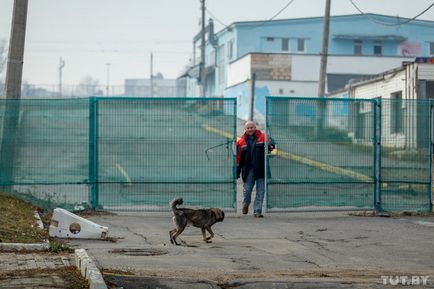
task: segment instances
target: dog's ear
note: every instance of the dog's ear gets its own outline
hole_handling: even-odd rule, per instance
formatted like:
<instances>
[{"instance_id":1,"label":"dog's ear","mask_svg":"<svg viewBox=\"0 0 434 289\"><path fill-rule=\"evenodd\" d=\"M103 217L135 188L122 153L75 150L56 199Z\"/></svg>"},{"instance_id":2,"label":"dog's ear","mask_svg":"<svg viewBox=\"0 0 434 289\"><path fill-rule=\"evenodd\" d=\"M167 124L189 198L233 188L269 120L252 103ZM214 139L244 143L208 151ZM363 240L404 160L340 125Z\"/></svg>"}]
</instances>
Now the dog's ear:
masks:
<instances>
[{"instance_id":1,"label":"dog's ear","mask_svg":"<svg viewBox=\"0 0 434 289\"><path fill-rule=\"evenodd\" d=\"M216 220L219 221L223 221L224 217L224 212L221 210L217 208L213 208L215 209L212 209L214 213L216 216Z\"/></svg>"}]
</instances>

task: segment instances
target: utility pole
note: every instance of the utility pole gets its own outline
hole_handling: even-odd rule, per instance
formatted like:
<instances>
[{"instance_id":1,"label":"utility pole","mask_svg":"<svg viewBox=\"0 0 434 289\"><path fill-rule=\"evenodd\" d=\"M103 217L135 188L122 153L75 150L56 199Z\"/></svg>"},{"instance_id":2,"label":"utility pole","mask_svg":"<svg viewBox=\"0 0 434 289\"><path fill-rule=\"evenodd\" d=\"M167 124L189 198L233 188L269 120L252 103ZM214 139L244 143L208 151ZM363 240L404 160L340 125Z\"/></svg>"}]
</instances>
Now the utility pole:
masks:
<instances>
[{"instance_id":1,"label":"utility pole","mask_svg":"<svg viewBox=\"0 0 434 289\"><path fill-rule=\"evenodd\" d=\"M110 88L109 84L110 78L110 65L111 65L110 63L106 63L106 68L107 66L106 73L106 96L109 96L110 94L109 88Z\"/></svg>"},{"instance_id":2,"label":"utility pole","mask_svg":"<svg viewBox=\"0 0 434 289\"><path fill-rule=\"evenodd\" d=\"M59 69L58 67L59 71L59 97L62 97L62 70L65 66L65 62L61 57L59 63Z\"/></svg>"},{"instance_id":3,"label":"utility pole","mask_svg":"<svg viewBox=\"0 0 434 289\"><path fill-rule=\"evenodd\" d=\"M201 52L200 73L201 93L201 97L205 97L206 91L206 86L205 59L205 32L206 34L205 27L205 0L201 0Z\"/></svg>"},{"instance_id":4,"label":"utility pole","mask_svg":"<svg viewBox=\"0 0 434 289\"><path fill-rule=\"evenodd\" d=\"M153 80L153 53L151 53L150 58L150 96L152 97L154 93Z\"/></svg>"},{"instance_id":5,"label":"utility pole","mask_svg":"<svg viewBox=\"0 0 434 289\"><path fill-rule=\"evenodd\" d=\"M22 72L23 68L23 60L25 41L26 24L27 16L28 0L15 0L14 2L12 23L10 39L10 44L8 53L5 89L5 93L6 99L20 99L21 95Z\"/></svg>"},{"instance_id":6,"label":"utility pole","mask_svg":"<svg viewBox=\"0 0 434 289\"><path fill-rule=\"evenodd\" d=\"M325 93L325 82L327 70L327 62L328 50L329 34L330 16L330 12L331 0L326 0L325 14L324 18L323 31L323 35L322 48L320 64L320 72L318 90L318 96L320 97L324 97Z\"/></svg>"},{"instance_id":7,"label":"utility pole","mask_svg":"<svg viewBox=\"0 0 434 289\"><path fill-rule=\"evenodd\" d=\"M27 19L28 0L15 0L14 3L10 39L10 44L8 54L6 76L4 93L6 98L5 117L3 123L3 131L0 155L0 183L5 191L9 190L14 178L15 150L15 145L16 131L18 127L19 111L20 110L19 101L21 97L21 89L25 40L26 25Z\"/></svg>"},{"instance_id":8,"label":"utility pole","mask_svg":"<svg viewBox=\"0 0 434 289\"><path fill-rule=\"evenodd\" d=\"M325 95L326 76L327 70L328 44L329 40L330 13L331 0L326 0L324 20L323 29L323 34L322 49L320 63L320 71L318 87L318 97L322 99ZM325 102L319 100L317 120L317 124L315 128L315 134L318 139L321 135L321 130L323 129L325 121L325 111L326 107Z\"/></svg>"}]
</instances>

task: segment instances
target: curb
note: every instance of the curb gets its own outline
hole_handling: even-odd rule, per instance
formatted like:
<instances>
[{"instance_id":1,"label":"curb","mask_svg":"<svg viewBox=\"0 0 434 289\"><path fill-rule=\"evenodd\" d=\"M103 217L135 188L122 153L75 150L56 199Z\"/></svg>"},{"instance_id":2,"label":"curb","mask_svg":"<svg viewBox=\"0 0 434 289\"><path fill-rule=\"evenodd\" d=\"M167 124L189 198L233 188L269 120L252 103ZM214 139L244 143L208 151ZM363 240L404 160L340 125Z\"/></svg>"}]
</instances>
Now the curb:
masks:
<instances>
[{"instance_id":1,"label":"curb","mask_svg":"<svg viewBox=\"0 0 434 289\"><path fill-rule=\"evenodd\" d=\"M107 287L102 276L101 272L100 272L92 258L90 258L85 249L76 249L74 254L77 268L80 270L82 276L88 280L90 289L107 289Z\"/></svg>"},{"instance_id":2,"label":"curb","mask_svg":"<svg viewBox=\"0 0 434 289\"><path fill-rule=\"evenodd\" d=\"M48 240L42 243L0 243L0 250L11 251L47 251L49 248L49 242Z\"/></svg>"}]
</instances>

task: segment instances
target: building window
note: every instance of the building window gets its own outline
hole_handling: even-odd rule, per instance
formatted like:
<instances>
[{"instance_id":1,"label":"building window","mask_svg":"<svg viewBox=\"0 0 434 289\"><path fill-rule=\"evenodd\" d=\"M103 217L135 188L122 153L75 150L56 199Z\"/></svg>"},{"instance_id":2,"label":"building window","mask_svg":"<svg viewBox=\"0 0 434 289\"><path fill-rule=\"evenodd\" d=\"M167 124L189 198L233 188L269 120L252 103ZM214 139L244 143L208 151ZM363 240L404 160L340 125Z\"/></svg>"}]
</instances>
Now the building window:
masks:
<instances>
[{"instance_id":1,"label":"building window","mask_svg":"<svg viewBox=\"0 0 434 289\"><path fill-rule=\"evenodd\" d=\"M282 95L284 94L284 89L283 88L279 88L279 94Z\"/></svg>"},{"instance_id":2,"label":"building window","mask_svg":"<svg viewBox=\"0 0 434 289\"><path fill-rule=\"evenodd\" d=\"M383 45L382 41L377 41L379 40L375 41L374 42L374 48L373 46L374 51L374 55L378 55L376 56L382 55L382 49Z\"/></svg>"},{"instance_id":3,"label":"building window","mask_svg":"<svg viewBox=\"0 0 434 289\"><path fill-rule=\"evenodd\" d=\"M289 39L287 38L282 38L282 43L281 50L284 51L289 51Z\"/></svg>"},{"instance_id":4,"label":"building window","mask_svg":"<svg viewBox=\"0 0 434 289\"><path fill-rule=\"evenodd\" d=\"M434 55L434 42L430 42L429 45L429 53L430 55Z\"/></svg>"},{"instance_id":5,"label":"building window","mask_svg":"<svg viewBox=\"0 0 434 289\"><path fill-rule=\"evenodd\" d=\"M268 37L267 36L266 41L270 42L274 42L274 37Z\"/></svg>"},{"instance_id":6,"label":"building window","mask_svg":"<svg viewBox=\"0 0 434 289\"><path fill-rule=\"evenodd\" d=\"M362 40L354 40L354 55L362 55Z\"/></svg>"},{"instance_id":7,"label":"building window","mask_svg":"<svg viewBox=\"0 0 434 289\"><path fill-rule=\"evenodd\" d=\"M403 103L402 96L402 91L400 91L391 94L390 115L390 133L392 134L403 133L404 131Z\"/></svg>"},{"instance_id":8,"label":"building window","mask_svg":"<svg viewBox=\"0 0 434 289\"><path fill-rule=\"evenodd\" d=\"M297 40L297 52L304 52L305 50L305 39L300 38L298 39Z\"/></svg>"}]
</instances>

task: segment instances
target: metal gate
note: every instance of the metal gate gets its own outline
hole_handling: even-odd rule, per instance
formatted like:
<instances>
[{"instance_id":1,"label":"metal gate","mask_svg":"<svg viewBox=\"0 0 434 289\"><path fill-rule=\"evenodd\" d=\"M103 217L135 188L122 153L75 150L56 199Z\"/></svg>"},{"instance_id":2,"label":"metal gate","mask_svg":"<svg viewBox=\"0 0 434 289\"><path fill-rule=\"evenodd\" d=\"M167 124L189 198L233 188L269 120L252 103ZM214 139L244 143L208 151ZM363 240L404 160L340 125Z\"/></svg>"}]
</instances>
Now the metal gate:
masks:
<instances>
[{"instance_id":1,"label":"metal gate","mask_svg":"<svg viewBox=\"0 0 434 289\"><path fill-rule=\"evenodd\" d=\"M119 210L169 211L168 204L173 197L182 196L186 205L217 207L234 210L236 193L236 165L232 145L236 136L236 99L206 98L113 98L93 97L88 99L10 100L0 100L0 185L5 190L47 209L61 207L73 211L88 207Z\"/></svg>"},{"instance_id":2,"label":"metal gate","mask_svg":"<svg viewBox=\"0 0 434 289\"><path fill-rule=\"evenodd\" d=\"M218 207L234 211L236 194L235 173L236 165L231 143L236 139L236 104L234 99L190 98L99 98L92 101L91 112L95 116L90 118L94 124L90 124L90 154L91 172L95 172L90 178L94 184L92 188L92 203L105 209L122 210L167 211L170 200L178 196L183 196L185 204L210 207Z\"/></svg>"},{"instance_id":3,"label":"metal gate","mask_svg":"<svg viewBox=\"0 0 434 289\"><path fill-rule=\"evenodd\" d=\"M372 209L392 211L396 210L431 211L431 163L432 155L431 128L431 116L432 104L428 101L392 100L371 99L367 100L282 97L266 97L266 130L278 148L266 157L267 169L266 183L267 197L267 207L270 211L289 210L360 210Z\"/></svg>"}]
</instances>

